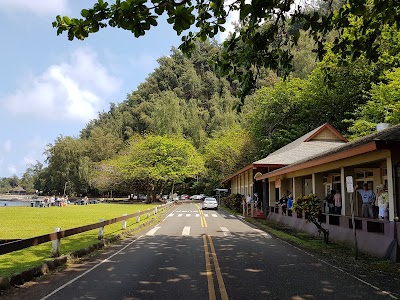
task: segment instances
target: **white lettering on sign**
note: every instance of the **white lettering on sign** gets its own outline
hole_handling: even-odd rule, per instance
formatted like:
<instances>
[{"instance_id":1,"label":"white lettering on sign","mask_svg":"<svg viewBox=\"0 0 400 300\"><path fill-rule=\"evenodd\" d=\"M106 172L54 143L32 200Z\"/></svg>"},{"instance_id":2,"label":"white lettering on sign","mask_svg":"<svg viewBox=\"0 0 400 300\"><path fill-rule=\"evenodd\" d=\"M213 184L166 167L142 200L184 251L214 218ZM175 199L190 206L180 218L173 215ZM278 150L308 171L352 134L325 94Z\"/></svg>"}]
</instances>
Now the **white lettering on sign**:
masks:
<instances>
[{"instance_id":1,"label":"white lettering on sign","mask_svg":"<svg viewBox=\"0 0 400 300\"><path fill-rule=\"evenodd\" d=\"M349 193L353 193L354 192L354 188L353 177L351 176L347 176L346 179L347 192Z\"/></svg>"}]
</instances>

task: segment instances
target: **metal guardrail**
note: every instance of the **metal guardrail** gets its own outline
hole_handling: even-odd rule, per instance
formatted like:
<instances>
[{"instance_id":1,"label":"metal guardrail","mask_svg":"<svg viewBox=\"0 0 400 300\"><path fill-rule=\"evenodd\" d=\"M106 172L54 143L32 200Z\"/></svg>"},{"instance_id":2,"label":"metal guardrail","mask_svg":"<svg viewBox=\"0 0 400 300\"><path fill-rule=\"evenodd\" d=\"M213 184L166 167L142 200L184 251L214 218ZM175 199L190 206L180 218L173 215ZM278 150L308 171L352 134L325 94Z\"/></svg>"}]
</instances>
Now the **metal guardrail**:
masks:
<instances>
[{"instance_id":1,"label":"metal guardrail","mask_svg":"<svg viewBox=\"0 0 400 300\"><path fill-rule=\"evenodd\" d=\"M140 216L145 215L149 216L151 212L157 213L158 209L163 209L174 204L172 203L168 203L152 208L146 210L142 212L138 212L131 214L91 224L69 229L51 233L26 239L18 240L6 243L0 245L0 255L9 253L27 248L51 241L60 240L63 238L81 233L92 230L98 228L102 228L109 225L136 217L139 222L140 220Z\"/></svg>"}]
</instances>

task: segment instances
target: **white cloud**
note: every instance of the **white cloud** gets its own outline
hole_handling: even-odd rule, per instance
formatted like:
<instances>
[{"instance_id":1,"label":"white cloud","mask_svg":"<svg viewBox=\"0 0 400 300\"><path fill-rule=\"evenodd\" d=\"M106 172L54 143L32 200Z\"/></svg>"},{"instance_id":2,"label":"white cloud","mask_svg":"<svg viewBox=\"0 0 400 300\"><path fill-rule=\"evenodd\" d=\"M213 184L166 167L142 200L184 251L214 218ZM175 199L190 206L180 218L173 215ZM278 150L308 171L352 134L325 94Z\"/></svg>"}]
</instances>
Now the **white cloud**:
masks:
<instances>
[{"instance_id":1,"label":"white cloud","mask_svg":"<svg viewBox=\"0 0 400 300\"><path fill-rule=\"evenodd\" d=\"M6 140L2 146L4 152L7 153L11 152L12 148L12 144L11 140Z\"/></svg>"},{"instance_id":2,"label":"white cloud","mask_svg":"<svg viewBox=\"0 0 400 300\"><path fill-rule=\"evenodd\" d=\"M0 0L0 10L5 11L13 12L18 11L18 12L22 10L31 12L37 15L52 15L65 13L69 11L68 6L68 0L42 0L38 1L28 0Z\"/></svg>"},{"instance_id":3,"label":"white cloud","mask_svg":"<svg viewBox=\"0 0 400 300\"><path fill-rule=\"evenodd\" d=\"M24 156L22 161L21 164L21 169L26 169L27 165L31 164L35 165L37 161L44 163L45 159L46 158L44 154L47 143L46 140L41 137L37 136L35 136L26 141L26 148L24 149L28 149L28 150Z\"/></svg>"},{"instance_id":4,"label":"white cloud","mask_svg":"<svg viewBox=\"0 0 400 300\"><path fill-rule=\"evenodd\" d=\"M8 170L9 174L13 174L9 176L16 175L17 173L17 168L13 165L8 165L7 168L7 172Z\"/></svg>"},{"instance_id":5,"label":"white cloud","mask_svg":"<svg viewBox=\"0 0 400 300\"><path fill-rule=\"evenodd\" d=\"M98 112L104 109L110 100L106 98L114 94L119 89L121 84L120 80L111 75L106 68L98 60L97 54L89 49L79 49L72 53L68 62L52 65L42 74L38 76L34 76L28 79L26 84L10 95L3 97L0 101L3 102L6 109L16 115L27 115L31 117L44 118L48 119L80 121L86 122L96 117Z\"/></svg>"}]
</instances>

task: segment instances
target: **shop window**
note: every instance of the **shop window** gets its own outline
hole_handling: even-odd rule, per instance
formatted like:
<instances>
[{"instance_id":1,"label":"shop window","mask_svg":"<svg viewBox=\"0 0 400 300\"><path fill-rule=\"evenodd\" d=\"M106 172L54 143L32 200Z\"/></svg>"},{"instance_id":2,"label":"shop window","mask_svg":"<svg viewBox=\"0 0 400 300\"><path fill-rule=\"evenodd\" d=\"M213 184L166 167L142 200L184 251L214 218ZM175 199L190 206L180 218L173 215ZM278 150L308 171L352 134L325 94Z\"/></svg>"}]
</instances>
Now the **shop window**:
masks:
<instances>
[{"instance_id":1,"label":"shop window","mask_svg":"<svg viewBox=\"0 0 400 300\"><path fill-rule=\"evenodd\" d=\"M341 191L341 176L339 175L333 175L332 178L332 190L336 191L337 190Z\"/></svg>"},{"instance_id":2,"label":"shop window","mask_svg":"<svg viewBox=\"0 0 400 300\"><path fill-rule=\"evenodd\" d=\"M366 171L365 173L365 177L368 178L372 178L373 176L373 172L371 171Z\"/></svg>"},{"instance_id":3,"label":"shop window","mask_svg":"<svg viewBox=\"0 0 400 300\"><path fill-rule=\"evenodd\" d=\"M365 178L365 176L364 172L356 172L355 175L356 180L357 179L361 179Z\"/></svg>"}]
</instances>

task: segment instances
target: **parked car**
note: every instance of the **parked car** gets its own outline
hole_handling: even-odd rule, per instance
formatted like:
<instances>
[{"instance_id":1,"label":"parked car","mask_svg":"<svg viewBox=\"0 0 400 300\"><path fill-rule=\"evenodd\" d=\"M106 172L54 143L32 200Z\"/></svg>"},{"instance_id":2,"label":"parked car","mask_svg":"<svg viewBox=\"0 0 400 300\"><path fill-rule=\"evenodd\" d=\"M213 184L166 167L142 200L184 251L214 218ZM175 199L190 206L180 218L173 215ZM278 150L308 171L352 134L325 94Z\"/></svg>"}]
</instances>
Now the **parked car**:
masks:
<instances>
[{"instance_id":1,"label":"parked car","mask_svg":"<svg viewBox=\"0 0 400 300\"><path fill-rule=\"evenodd\" d=\"M205 197L202 203L202 209L213 209L217 210L218 208L218 203L216 199L216 198L209 197Z\"/></svg>"},{"instance_id":2,"label":"parked car","mask_svg":"<svg viewBox=\"0 0 400 300\"><path fill-rule=\"evenodd\" d=\"M187 194L183 194L180 196L180 200L185 200L189 199L189 196Z\"/></svg>"},{"instance_id":3,"label":"parked car","mask_svg":"<svg viewBox=\"0 0 400 300\"><path fill-rule=\"evenodd\" d=\"M190 200L202 200L204 197L204 195L192 195L190 198Z\"/></svg>"}]
</instances>

